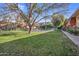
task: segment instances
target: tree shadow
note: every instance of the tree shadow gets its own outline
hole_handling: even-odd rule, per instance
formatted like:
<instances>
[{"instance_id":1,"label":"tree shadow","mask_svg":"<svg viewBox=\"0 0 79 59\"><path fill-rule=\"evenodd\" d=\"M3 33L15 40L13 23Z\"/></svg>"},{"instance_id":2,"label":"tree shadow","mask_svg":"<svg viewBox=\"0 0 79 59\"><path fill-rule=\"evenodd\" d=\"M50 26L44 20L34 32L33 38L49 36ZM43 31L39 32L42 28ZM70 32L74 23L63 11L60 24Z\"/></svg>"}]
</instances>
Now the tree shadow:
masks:
<instances>
[{"instance_id":1,"label":"tree shadow","mask_svg":"<svg viewBox=\"0 0 79 59\"><path fill-rule=\"evenodd\" d=\"M16 33L10 32L2 32L4 33L0 33L0 36L9 36L16 35Z\"/></svg>"}]
</instances>

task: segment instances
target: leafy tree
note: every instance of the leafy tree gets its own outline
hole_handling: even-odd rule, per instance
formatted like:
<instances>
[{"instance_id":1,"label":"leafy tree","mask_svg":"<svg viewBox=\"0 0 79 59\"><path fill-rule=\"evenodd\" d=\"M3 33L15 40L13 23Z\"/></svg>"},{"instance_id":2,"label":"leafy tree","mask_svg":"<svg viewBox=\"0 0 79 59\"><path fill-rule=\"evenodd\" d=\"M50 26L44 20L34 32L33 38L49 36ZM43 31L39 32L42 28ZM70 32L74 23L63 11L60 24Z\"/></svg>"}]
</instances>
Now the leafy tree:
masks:
<instances>
[{"instance_id":1,"label":"leafy tree","mask_svg":"<svg viewBox=\"0 0 79 59\"><path fill-rule=\"evenodd\" d=\"M60 9L57 11L63 10L68 7L66 7L68 4L61 3L63 4L59 3L49 3L51 4L47 3L43 3L39 4L35 3L26 3L25 6L26 4L26 8L27 12L25 14L18 6L18 4L6 4L8 5L8 9L9 9L16 12L20 14L19 15L17 18L17 20L19 16L20 18L21 16L28 25L29 26L28 33L30 33L34 25L34 24L39 22L43 19L47 18L51 16L49 12L49 11L53 12L53 10L58 9ZM47 15L44 13L49 13ZM17 12L17 11L18 11L19 12Z\"/></svg>"},{"instance_id":2,"label":"leafy tree","mask_svg":"<svg viewBox=\"0 0 79 59\"><path fill-rule=\"evenodd\" d=\"M64 25L65 19L64 15L60 14L56 14L52 15L52 23L53 23L55 27L62 27Z\"/></svg>"}]
</instances>

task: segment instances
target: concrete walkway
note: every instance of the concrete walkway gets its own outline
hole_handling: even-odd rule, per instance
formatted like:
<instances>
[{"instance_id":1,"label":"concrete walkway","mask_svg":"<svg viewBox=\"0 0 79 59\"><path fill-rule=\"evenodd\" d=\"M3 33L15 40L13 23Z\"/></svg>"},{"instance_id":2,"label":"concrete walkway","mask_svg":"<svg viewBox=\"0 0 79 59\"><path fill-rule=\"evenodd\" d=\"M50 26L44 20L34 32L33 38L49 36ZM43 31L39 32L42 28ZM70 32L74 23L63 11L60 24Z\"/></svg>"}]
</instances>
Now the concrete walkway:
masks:
<instances>
[{"instance_id":1,"label":"concrete walkway","mask_svg":"<svg viewBox=\"0 0 79 59\"><path fill-rule=\"evenodd\" d=\"M65 31L62 31L68 38L72 40L74 44L76 44L79 48L79 36L76 36L69 33Z\"/></svg>"},{"instance_id":2,"label":"concrete walkway","mask_svg":"<svg viewBox=\"0 0 79 59\"><path fill-rule=\"evenodd\" d=\"M34 30L31 32L45 32L54 31L56 29L53 28L49 30L40 30L36 29L38 30Z\"/></svg>"}]
</instances>

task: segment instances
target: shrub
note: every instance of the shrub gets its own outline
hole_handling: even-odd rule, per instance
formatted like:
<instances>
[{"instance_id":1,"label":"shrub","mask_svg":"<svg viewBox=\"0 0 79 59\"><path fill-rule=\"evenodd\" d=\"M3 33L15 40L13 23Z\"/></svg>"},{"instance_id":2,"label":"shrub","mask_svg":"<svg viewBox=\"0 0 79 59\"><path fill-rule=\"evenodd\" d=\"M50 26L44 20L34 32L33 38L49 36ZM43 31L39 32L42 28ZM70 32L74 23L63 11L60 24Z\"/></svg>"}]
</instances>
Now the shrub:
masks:
<instances>
[{"instance_id":1,"label":"shrub","mask_svg":"<svg viewBox=\"0 0 79 59\"><path fill-rule=\"evenodd\" d=\"M48 25L43 25L39 27L44 30L46 26L46 30L53 28L52 27L52 25L46 24Z\"/></svg>"},{"instance_id":2,"label":"shrub","mask_svg":"<svg viewBox=\"0 0 79 59\"><path fill-rule=\"evenodd\" d=\"M67 32L68 32L75 35L79 35L79 31L74 29L68 29Z\"/></svg>"},{"instance_id":3,"label":"shrub","mask_svg":"<svg viewBox=\"0 0 79 59\"><path fill-rule=\"evenodd\" d=\"M73 32L75 35L79 35L79 30L78 32L77 30Z\"/></svg>"},{"instance_id":4,"label":"shrub","mask_svg":"<svg viewBox=\"0 0 79 59\"><path fill-rule=\"evenodd\" d=\"M73 33L75 31L73 29L69 29L67 30L69 33Z\"/></svg>"}]
</instances>

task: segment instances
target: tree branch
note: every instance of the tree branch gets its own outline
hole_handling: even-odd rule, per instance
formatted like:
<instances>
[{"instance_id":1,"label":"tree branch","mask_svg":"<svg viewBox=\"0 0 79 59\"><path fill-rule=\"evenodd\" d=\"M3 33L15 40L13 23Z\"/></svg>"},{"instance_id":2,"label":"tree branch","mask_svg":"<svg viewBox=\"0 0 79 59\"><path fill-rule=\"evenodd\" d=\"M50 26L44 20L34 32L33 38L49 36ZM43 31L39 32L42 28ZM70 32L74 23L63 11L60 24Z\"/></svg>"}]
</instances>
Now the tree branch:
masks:
<instances>
[{"instance_id":1,"label":"tree branch","mask_svg":"<svg viewBox=\"0 0 79 59\"><path fill-rule=\"evenodd\" d=\"M38 20L36 23L40 22L42 19L51 17L51 15L47 15L49 16L45 16Z\"/></svg>"}]
</instances>

